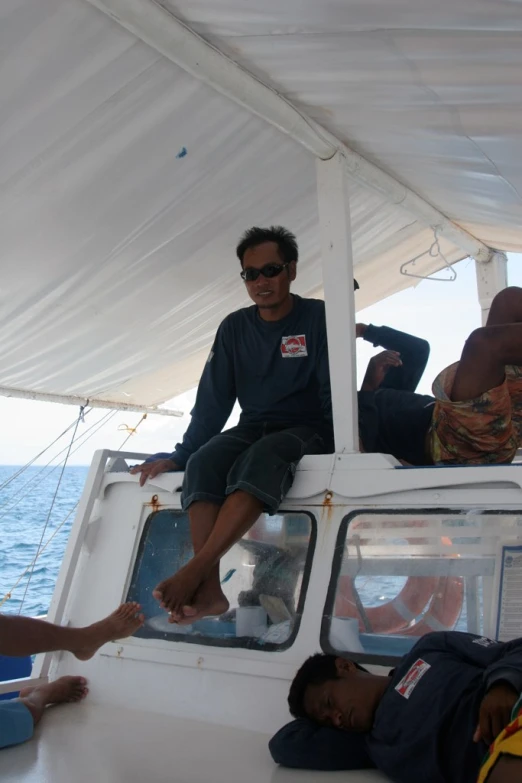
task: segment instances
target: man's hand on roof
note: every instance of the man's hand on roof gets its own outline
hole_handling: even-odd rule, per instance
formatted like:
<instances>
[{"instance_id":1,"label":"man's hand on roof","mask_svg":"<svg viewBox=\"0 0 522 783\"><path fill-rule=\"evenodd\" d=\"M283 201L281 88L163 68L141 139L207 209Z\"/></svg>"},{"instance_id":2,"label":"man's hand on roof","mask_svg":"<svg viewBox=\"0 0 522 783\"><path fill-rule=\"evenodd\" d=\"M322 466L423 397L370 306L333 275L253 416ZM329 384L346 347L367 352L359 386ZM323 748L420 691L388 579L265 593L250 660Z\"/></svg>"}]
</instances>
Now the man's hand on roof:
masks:
<instances>
[{"instance_id":1,"label":"man's hand on roof","mask_svg":"<svg viewBox=\"0 0 522 783\"><path fill-rule=\"evenodd\" d=\"M361 323L357 323L356 326L356 338L364 337L367 328L368 328L366 324Z\"/></svg>"},{"instance_id":2,"label":"man's hand on roof","mask_svg":"<svg viewBox=\"0 0 522 783\"><path fill-rule=\"evenodd\" d=\"M388 350L380 353L373 357L369 362L365 376L361 387L361 391L374 391L380 387L388 371L392 367L399 367L403 365L398 352Z\"/></svg>"},{"instance_id":3,"label":"man's hand on roof","mask_svg":"<svg viewBox=\"0 0 522 783\"><path fill-rule=\"evenodd\" d=\"M140 474L140 486L144 485L147 479L152 479L158 475L166 472L179 471L180 467L172 460L168 459L159 459L152 462L146 463L133 467L129 472L134 475Z\"/></svg>"},{"instance_id":4,"label":"man's hand on roof","mask_svg":"<svg viewBox=\"0 0 522 783\"><path fill-rule=\"evenodd\" d=\"M481 702L479 714L479 724L474 736L474 742L478 742L481 740L487 744L491 744L496 738L511 721L511 713L519 697L518 693L511 685L506 682L499 682L491 687L486 694Z\"/></svg>"}]
</instances>

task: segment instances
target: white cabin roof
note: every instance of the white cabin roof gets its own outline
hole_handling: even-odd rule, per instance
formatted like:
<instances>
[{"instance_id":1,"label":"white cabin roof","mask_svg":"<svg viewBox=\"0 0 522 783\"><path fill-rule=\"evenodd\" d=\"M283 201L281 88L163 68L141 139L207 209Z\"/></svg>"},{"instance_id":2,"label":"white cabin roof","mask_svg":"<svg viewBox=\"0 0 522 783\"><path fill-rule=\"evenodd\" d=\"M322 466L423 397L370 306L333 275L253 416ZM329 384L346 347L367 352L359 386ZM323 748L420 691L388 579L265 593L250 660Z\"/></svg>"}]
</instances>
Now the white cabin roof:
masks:
<instances>
[{"instance_id":1,"label":"white cabin roof","mask_svg":"<svg viewBox=\"0 0 522 783\"><path fill-rule=\"evenodd\" d=\"M1 74L0 79L0 231L2 246L0 388L145 405L159 404L196 384L218 323L227 313L247 303L234 250L240 233L252 225L284 224L298 235L301 255L296 293L322 296L314 156L295 141L178 66L95 6L158 7L149 0L124 3L80 0L6 0L0 7ZM325 130L416 193L491 249L522 251L522 143L519 132L522 97L522 12L517 2L477 0L336 0L266 1L261 8L257 0L161 0L165 8L242 67L276 91ZM351 201L355 273L361 285L356 304L360 309L416 282L400 273L400 265L431 248L433 229L383 194L354 180ZM443 237L440 244L449 262L465 257L467 252ZM414 270L425 275L444 266L440 258L424 257Z\"/></svg>"}]
</instances>

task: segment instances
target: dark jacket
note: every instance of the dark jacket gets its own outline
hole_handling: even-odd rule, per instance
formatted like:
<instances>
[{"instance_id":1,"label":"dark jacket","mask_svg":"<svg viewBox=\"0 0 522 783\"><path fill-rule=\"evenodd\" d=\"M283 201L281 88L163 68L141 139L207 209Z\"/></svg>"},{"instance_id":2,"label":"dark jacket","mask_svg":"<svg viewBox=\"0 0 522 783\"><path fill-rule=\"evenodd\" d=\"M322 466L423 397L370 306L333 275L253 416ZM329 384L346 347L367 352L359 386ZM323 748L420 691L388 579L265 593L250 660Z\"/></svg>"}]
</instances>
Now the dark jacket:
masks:
<instances>
[{"instance_id":1,"label":"dark jacket","mask_svg":"<svg viewBox=\"0 0 522 783\"><path fill-rule=\"evenodd\" d=\"M390 677L390 684L376 712L372 731L368 734L352 734L317 725L307 720L294 721L283 728L271 739L269 747L274 761L284 766L327 770L377 768L398 783L475 783L487 748L483 742L473 743L473 736L477 727L480 703L489 688L499 682L508 682L517 692L522 692L522 638L504 644L466 633L452 632L438 632L425 635L402 660Z\"/></svg>"},{"instance_id":2,"label":"dark jacket","mask_svg":"<svg viewBox=\"0 0 522 783\"><path fill-rule=\"evenodd\" d=\"M414 392L424 372L429 358L430 350L429 343L423 339L385 326L379 327L369 324L362 339L371 343L376 347L382 347L387 350L395 351L401 353L402 367L393 367L389 369L380 388L384 388Z\"/></svg>"}]
</instances>

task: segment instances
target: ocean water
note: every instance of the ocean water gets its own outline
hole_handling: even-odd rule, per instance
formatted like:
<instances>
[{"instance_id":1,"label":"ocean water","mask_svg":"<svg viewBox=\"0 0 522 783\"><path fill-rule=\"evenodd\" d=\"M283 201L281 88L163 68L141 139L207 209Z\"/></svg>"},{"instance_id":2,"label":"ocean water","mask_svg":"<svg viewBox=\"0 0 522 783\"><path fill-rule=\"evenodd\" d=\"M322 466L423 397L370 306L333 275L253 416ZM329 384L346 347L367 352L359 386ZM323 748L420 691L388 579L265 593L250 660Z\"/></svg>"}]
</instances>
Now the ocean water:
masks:
<instances>
[{"instance_id":1,"label":"ocean water","mask_svg":"<svg viewBox=\"0 0 522 783\"><path fill-rule=\"evenodd\" d=\"M45 527L62 468L51 466L46 468L32 466L4 487L4 483L20 469L15 466L0 466L0 553L0 602L10 591L34 559ZM74 520L74 512L58 531L58 527L79 501L89 468L72 466L65 469L44 536L43 545L57 533L36 561L24 601L24 596L30 573L25 575L8 600L2 606L0 611L15 614L21 610L23 614L33 616L47 612L71 527Z\"/></svg>"}]
</instances>

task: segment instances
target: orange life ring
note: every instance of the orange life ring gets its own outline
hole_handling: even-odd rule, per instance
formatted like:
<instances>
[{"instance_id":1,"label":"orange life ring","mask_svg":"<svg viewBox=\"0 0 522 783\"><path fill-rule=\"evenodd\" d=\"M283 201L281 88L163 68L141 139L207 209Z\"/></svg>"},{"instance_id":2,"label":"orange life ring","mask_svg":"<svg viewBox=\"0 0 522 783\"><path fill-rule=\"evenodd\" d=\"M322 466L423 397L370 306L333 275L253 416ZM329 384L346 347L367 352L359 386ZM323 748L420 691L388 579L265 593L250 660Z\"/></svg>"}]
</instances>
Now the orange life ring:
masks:
<instances>
[{"instance_id":1,"label":"orange life ring","mask_svg":"<svg viewBox=\"0 0 522 783\"><path fill-rule=\"evenodd\" d=\"M359 619L359 630L379 634L398 634L410 636L420 636L429 632L453 629L460 615L464 597L464 579L457 577L429 577L415 576L409 577L401 590L395 598L379 606L363 608L364 612L359 611L351 577L344 575L339 577L335 607L335 616L355 618ZM358 524L353 532L364 535L363 531L369 527L368 521ZM411 525L412 529L428 527L427 522L415 520ZM425 543L425 538L406 539L411 545ZM383 522L383 528L395 528L395 521ZM444 537L440 540L446 545L451 545L451 539ZM364 545L364 538L359 542Z\"/></svg>"},{"instance_id":2,"label":"orange life ring","mask_svg":"<svg viewBox=\"0 0 522 783\"><path fill-rule=\"evenodd\" d=\"M425 612L418 622L401 633L407 636L420 636L435 631L443 631L452 630L460 617L464 596L464 580L460 577L440 577L437 587Z\"/></svg>"},{"instance_id":3,"label":"orange life ring","mask_svg":"<svg viewBox=\"0 0 522 783\"><path fill-rule=\"evenodd\" d=\"M410 636L419 636L437 630L451 630L457 622L461 612L464 594L463 579L456 577L410 577L397 596L381 606L364 608L364 619L358 609L353 589L353 579L349 576L340 576L338 586L338 593L335 605L335 616L358 618L360 631L378 634L398 634ZM365 619L370 627L366 627Z\"/></svg>"}]
</instances>

